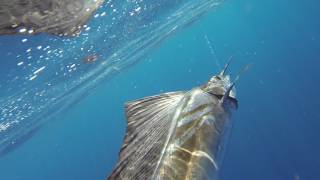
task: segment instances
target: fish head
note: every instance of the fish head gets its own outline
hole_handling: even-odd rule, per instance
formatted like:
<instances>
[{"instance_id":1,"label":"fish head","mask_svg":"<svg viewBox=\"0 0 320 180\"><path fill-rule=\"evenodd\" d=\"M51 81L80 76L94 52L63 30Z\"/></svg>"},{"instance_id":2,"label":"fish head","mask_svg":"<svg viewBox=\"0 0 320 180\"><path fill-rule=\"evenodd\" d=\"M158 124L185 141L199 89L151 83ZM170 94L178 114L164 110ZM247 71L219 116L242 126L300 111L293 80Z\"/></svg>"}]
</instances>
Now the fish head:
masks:
<instances>
[{"instance_id":1,"label":"fish head","mask_svg":"<svg viewBox=\"0 0 320 180\"><path fill-rule=\"evenodd\" d=\"M231 109L237 109L238 107L238 103L236 95L236 91L234 83L231 80L230 75L223 75L219 74L212 77L207 84L206 83L203 90L211 95L215 96L216 97L220 100L222 105L226 108Z\"/></svg>"},{"instance_id":2,"label":"fish head","mask_svg":"<svg viewBox=\"0 0 320 180\"><path fill-rule=\"evenodd\" d=\"M225 94L226 95L231 98L236 99L236 90L230 79L230 75L223 75L219 74L212 77L206 85L206 90L211 94L222 98ZM232 85L232 87L229 91L229 89ZM228 93L230 94L227 94Z\"/></svg>"},{"instance_id":3,"label":"fish head","mask_svg":"<svg viewBox=\"0 0 320 180\"><path fill-rule=\"evenodd\" d=\"M218 74L213 76L209 81L209 82L205 84L202 88L204 91L218 98L223 106L230 109L237 109L238 107L238 103L236 95L235 82L236 82L239 77L238 75L235 81L231 81L230 75L226 73L231 62L232 58L230 58L229 62L225 65L224 69Z\"/></svg>"}]
</instances>

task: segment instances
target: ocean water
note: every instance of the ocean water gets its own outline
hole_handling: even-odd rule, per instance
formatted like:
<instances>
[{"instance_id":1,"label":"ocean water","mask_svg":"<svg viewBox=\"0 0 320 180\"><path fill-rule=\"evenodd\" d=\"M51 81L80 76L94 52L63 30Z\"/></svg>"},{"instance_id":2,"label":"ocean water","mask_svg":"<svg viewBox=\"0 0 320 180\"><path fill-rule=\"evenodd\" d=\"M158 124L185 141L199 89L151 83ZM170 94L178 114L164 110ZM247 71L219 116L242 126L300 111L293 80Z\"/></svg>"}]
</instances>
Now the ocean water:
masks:
<instances>
[{"instance_id":1,"label":"ocean water","mask_svg":"<svg viewBox=\"0 0 320 180\"><path fill-rule=\"evenodd\" d=\"M231 55L234 59L230 71L234 78L244 65L252 63L252 68L242 76L236 85L239 107L232 117L233 125L232 134L227 145L225 156L220 171L220 180L320 180L320 140L320 116L317 111L320 106L319 85L320 22L319 18L320 2L315 0L303 1L247 0L223 1L149 1L147 6L154 3L159 5L157 11L147 11L137 16L144 21L138 21L130 27L124 26L133 21L121 13L108 16L107 20L102 17L91 19L88 30L76 39L60 38L46 35L28 36L0 36L1 65L0 70L0 124L0 179L7 180L81 179L85 180L106 179L117 161L126 126L125 122L124 103L138 98L170 91L185 90L204 84L213 74L218 73ZM85 57L96 54L100 57L97 62L86 66L82 62ZM131 9L124 4L131 2L117 1L121 12ZM97 13L101 14L109 7L106 3ZM141 30L141 23L151 25ZM177 17L173 21L168 21L167 17ZM54 55L47 55L51 48ZM213 9L204 5L214 5ZM42 72L34 73L43 67ZM120 57L114 58L114 52ZM22 42L26 37L28 42ZM49 48L43 51L49 44Z\"/></svg>"}]
</instances>

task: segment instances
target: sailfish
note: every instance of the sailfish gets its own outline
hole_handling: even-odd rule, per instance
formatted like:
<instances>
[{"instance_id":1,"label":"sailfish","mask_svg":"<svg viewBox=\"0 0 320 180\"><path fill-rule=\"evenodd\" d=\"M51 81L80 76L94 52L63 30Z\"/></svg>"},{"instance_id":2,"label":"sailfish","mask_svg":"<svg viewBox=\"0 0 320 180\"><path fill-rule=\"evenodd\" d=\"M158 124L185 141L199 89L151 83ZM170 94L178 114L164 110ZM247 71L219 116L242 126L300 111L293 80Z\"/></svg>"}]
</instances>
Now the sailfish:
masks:
<instances>
[{"instance_id":1,"label":"sailfish","mask_svg":"<svg viewBox=\"0 0 320 180\"><path fill-rule=\"evenodd\" d=\"M230 130L232 126L231 116L232 112L238 108L238 102L236 96L235 83L239 78L239 76L232 82L227 71L231 61L229 61L225 66L221 73L213 76L207 83L202 86L194 88L188 91L171 92L140 99L126 103L127 129L124 142L120 152L119 160L114 170L108 179L113 180L206 180L214 180L218 178L217 173L222 160L225 143Z\"/></svg>"}]
</instances>

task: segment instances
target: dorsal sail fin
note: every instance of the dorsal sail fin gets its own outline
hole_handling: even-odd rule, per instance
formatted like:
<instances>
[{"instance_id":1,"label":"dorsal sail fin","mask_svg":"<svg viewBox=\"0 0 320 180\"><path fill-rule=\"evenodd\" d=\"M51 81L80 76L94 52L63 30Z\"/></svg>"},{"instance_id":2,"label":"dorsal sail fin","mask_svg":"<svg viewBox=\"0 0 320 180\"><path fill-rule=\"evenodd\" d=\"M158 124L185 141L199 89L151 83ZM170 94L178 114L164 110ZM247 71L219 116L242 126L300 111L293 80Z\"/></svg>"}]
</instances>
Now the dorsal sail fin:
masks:
<instances>
[{"instance_id":1,"label":"dorsal sail fin","mask_svg":"<svg viewBox=\"0 0 320 180\"><path fill-rule=\"evenodd\" d=\"M110 180L119 179L150 179L156 167L165 144L171 124L171 118L176 107L184 95L184 92L173 92L171 93L166 93L137 100L126 104L126 111L128 127L123 145L120 152L120 158L116 167L109 178Z\"/></svg>"}]
</instances>

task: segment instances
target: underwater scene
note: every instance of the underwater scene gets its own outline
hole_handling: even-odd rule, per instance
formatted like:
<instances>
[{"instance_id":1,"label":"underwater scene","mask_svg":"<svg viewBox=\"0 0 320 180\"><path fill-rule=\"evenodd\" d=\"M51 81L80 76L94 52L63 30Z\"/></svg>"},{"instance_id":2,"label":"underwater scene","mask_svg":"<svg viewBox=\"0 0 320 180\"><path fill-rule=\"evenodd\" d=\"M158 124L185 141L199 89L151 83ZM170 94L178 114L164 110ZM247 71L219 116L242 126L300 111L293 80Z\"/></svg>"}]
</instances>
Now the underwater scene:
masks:
<instances>
[{"instance_id":1,"label":"underwater scene","mask_svg":"<svg viewBox=\"0 0 320 180\"><path fill-rule=\"evenodd\" d=\"M249 0L40 0L0 0L0 180L71 180L128 179L139 180L149 179L196 180L200 179L221 180L320 180L320 117L319 75L320 65L320 2L315 0L301 1Z\"/></svg>"}]
</instances>

